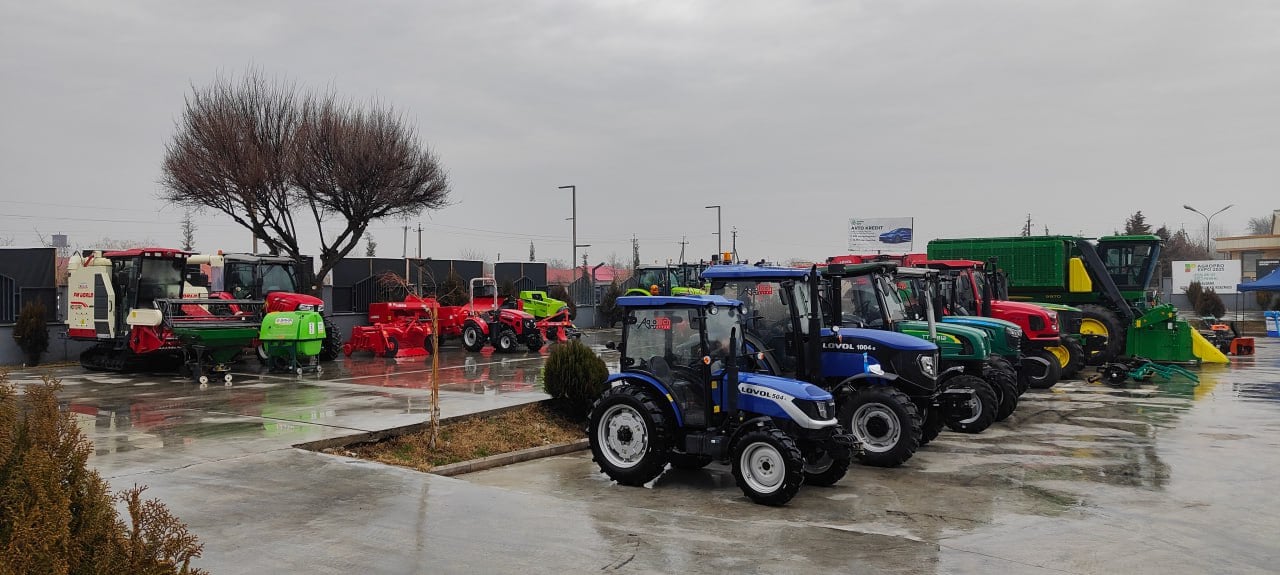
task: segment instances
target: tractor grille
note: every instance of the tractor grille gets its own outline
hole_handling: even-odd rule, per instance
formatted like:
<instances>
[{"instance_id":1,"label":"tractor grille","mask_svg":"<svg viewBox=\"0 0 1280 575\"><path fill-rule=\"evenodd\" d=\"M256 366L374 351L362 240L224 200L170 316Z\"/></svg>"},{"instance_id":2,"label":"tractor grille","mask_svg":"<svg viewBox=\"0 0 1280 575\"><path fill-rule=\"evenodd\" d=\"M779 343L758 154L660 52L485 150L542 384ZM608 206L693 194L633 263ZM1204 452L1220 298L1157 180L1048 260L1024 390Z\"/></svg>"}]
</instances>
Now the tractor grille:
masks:
<instances>
[{"instance_id":1,"label":"tractor grille","mask_svg":"<svg viewBox=\"0 0 1280 575\"><path fill-rule=\"evenodd\" d=\"M1082 318L1081 312L1077 311L1058 311L1059 331L1063 334L1076 334L1080 333Z\"/></svg>"}]
</instances>

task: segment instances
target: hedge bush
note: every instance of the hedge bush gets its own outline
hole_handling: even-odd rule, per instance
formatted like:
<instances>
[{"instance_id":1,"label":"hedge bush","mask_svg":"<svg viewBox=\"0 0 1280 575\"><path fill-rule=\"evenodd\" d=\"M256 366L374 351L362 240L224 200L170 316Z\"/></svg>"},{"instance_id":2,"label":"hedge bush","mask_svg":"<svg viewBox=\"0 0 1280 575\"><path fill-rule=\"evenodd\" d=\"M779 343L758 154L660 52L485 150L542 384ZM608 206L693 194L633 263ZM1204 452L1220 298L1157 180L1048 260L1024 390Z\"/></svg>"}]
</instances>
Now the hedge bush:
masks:
<instances>
[{"instance_id":1,"label":"hedge bush","mask_svg":"<svg viewBox=\"0 0 1280 575\"><path fill-rule=\"evenodd\" d=\"M606 388L605 381L609 374L606 364L586 345L577 340L552 345L544 369L543 387L545 392L563 403L568 415L584 418L594 402Z\"/></svg>"},{"instance_id":2,"label":"hedge bush","mask_svg":"<svg viewBox=\"0 0 1280 575\"><path fill-rule=\"evenodd\" d=\"M623 320L623 309L616 304L617 298L623 295L622 289L615 279L609 286L602 297L598 308L601 316L610 328L614 327L618 323Z\"/></svg>"},{"instance_id":3,"label":"hedge bush","mask_svg":"<svg viewBox=\"0 0 1280 575\"><path fill-rule=\"evenodd\" d=\"M1213 288L1206 289L1198 282L1191 282L1186 289L1185 293L1189 301L1198 315L1220 318L1226 314L1225 303Z\"/></svg>"},{"instance_id":4,"label":"hedge bush","mask_svg":"<svg viewBox=\"0 0 1280 575\"><path fill-rule=\"evenodd\" d=\"M190 566L191 560L200 556L202 548L195 536L157 500L141 500L142 487L136 486L113 497L101 475L85 466L93 447L76 422L74 414L60 412L57 397L61 382L46 376L43 383L26 386L21 404L5 373L0 373L0 518L0 573L97 574L196 574L205 572ZM128 511L128 525L116 515L115 501L123 501Z\"/></svg>"}]
</instances>

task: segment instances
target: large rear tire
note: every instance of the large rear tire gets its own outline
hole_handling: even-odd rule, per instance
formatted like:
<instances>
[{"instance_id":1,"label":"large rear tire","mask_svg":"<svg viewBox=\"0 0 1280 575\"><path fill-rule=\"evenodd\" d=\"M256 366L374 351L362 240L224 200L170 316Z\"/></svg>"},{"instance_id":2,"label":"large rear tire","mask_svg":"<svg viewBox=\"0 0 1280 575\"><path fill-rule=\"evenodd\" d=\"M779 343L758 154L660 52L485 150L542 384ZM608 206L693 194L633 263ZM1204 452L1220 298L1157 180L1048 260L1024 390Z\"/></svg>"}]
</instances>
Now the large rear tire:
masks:
<instances>
[{"instance_id":1,"label":"large rear tire","mask_svg":"<svg viewBox=\"0 0 1280 575\"><path fill-rule=\"evenodd\" d=\"M593 406L589 419L588 438L594 460L605 474L622 485L642 486L658 477L664 469L669 459L666 415L652 393L634 384L626 383L607 389Z\"/></svg>"},{"instance_id":2,"label":"large rear tire","mask_svg":"<svg viewBox=\"0 0 1280 575\"><path fill-rule=\"evenodd\" d=\"M1100 305L1088 304L1079 306L1082 311L1082 319L1080 331L1082 335L1100 337L1105 338L1100 350L1092 350L1086 357L1086 364L1094 366L1109 362L1125 352L1125 327L1117 315L1110 310Z\"/></svg>"},{"instance_id":3,"label":"large rear tire","mask_svg":"<svg viewBox=\"0 0 1280 575\"><path fill-rule=\"evenodd\" d=\"M969 402L967 411L959 413L946 413L946 425L954 431L972 434L980 433L994 423L998 403L995 393L987 383L979 377L970 375L960 375L949 379L945 384L948 389L958 388L972 390L975 396L973 400Z\"/></svg>"},{"instance_id":4,"label":"large rear tire","mask_svg":"<svg viewBox=\"0 0 1280 575\"><path fill-rule=\"evenodd\" d=\"M841 394L842 400L837 408L837 419L843 427L855 436L863 448L857 458L865 465L880 467L896 467L909 460L920 445L923 421L915 406L905 394L891 387L875 385L859 389L850 394Z\"/></svg>"},{"instance_id":5,"label":"large rear tire","mask_svg":"<svg viewBox=\"0 0 1280 575\"><path fill-rule=\"evenodd\" d=\"M793 498L804 481L804 463L803 455L793 439L781 430L770 427L766 427L746 432L736 441L733 449L732 472L737 484L747 497L760 504L775 506L783 505Z\"/></svg>"}]
</instances>

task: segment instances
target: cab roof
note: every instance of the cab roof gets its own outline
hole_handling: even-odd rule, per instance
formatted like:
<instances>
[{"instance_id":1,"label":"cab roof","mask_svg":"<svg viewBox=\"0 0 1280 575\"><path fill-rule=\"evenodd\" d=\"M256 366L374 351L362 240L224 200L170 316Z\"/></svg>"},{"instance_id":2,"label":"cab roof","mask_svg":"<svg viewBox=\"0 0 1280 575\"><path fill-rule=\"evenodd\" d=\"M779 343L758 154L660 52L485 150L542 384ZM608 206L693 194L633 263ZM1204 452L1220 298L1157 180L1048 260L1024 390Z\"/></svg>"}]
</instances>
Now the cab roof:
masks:
<instances>
[{"instance_id":1,"label":"cab roof","mask_svg":"<svg viewBox=\"0 0 1280 575\"><path fill-rule=\"evenodd\" d=\"M121 250L104 251L102 255L107 258L117 258L138 256L168 258L184 258L194 254L193 253L174 248L162 248L149 247L145 248L136 248Z\"/></svg>"},{"instance_id":2,"label":"cab roof","mask_svg":"<svg viewBox=\"0 0 1280 575\"><path fill-rule=\"evenodd\" d=\"M725 307L737 307L743 305L739 300L726 298L718 295L696 295L694 296L623 296L617 298L616 305L624 307L700 307L710 305Z\"/></svg>"},{"instance_id":3,"label":"cab roof","mask_svg":"<svg viewBox=\"0 0 1280 575\"><path fill-rule=\"evenodd\" d=\"M805 277L809 271L805 269L764 266L753 266L737 264L732 265L720 265L710 266L702 272L701 277L705 280L728 279L783 279Z\"/></svg>"},{"instance_id":4,"label":"cab roof","mask_svg":"<svg viewBox=\"0 0 1280 575\"><path fill-rule=\"evenodd\" d=\"M293 259L285 256L275 256L267 254L231 253L223 254L224 261L241 262L266 263L272 263L291 264L295 263Z\"/></svg>"},{"instance_id":5,"label":"cab roof","mask_svg":"<svg viewBox=\"0 0 1280 575\"><path fill-rule=\"evenodd\" d=\"M872 263L852 264L829 264L819 267L823 274L830 275L839 275L842 277L857 276L875 272L884 273L892 273L899 267L897 263L891 262L870 262ZM832 267L843 266L843 273L832 273Z\"/></svg>"},{"instance_id":6,"label":"cab roof","mask_svg":"<svg viewBox=\"0 0 1280 575\"><path fill-rule=\"evenodd\" d=\"M942 270L959 269L979 269L984 267L984 263L976 260L956 259L942 259L938 260L924 260L918 262L914 265Z\"/></svg>"}]
</instances>

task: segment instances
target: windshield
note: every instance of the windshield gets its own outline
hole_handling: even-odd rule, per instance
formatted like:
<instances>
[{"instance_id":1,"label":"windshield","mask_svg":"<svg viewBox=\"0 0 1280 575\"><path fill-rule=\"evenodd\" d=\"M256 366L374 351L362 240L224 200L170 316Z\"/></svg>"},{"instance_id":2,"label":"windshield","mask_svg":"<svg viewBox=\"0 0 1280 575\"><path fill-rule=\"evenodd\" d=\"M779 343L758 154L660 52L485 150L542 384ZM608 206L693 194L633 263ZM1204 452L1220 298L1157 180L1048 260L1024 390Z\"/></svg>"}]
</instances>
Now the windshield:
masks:
<instances>
[{"instance_id":1,"label":"windshield","mask_svg":"<svg viewBox=\"0 0 1280 575\"><path fill-rule=\"evenodd\" d=\"M739 280L741 281L728 281L723 284L717 282L715 290L717 295L722 295L727 298L739 300L744 304L747 329L764 340L791 332L791 309L782 299L783 290L779 282L769 281Z\"/></svg>"},{"instance_id":2,"label":"windshield","mask_svg":"<svg viewBox=\"0 0 1280 575\"><path fill-rule=\"evenodd\" d=\"M953 275L950 280L954 289L954 295L951 302L952 311L957 315L977 315L978 311L978 306L977 297L973 290L973 286L966 275Z\"/></svg>"},{"instance_id":3,"label":"windshield","mask_svg":"<svg viewBox=\"0 0 1280 575\"><path fill-rule=\"evenodd\" d=\"M1108 273L1116 285L1123 290L1145 290L1150 274L1149 265L1153 246L1149 244L1104 244L1099 246L1099 254L1103 261Z\"/></svg>"},{"instance_id":4,"label":"windshield","mask_svg":"<svg viewBox=\"0 0 1280 575\"><path fill-rule=\"evenodd\" d=\"M176 259L152 259L144 258L142 261L138 285L138 294L136 308L154 307L154 300L162 298L180 298L182 292L184 261Z\"/></svg>"},{"instance_id":5,"label":"windshield","mask_svg":"<svg viewBox=\"0 0 1280 575\"><path fill-rule=\"evenodd\" d=\"M928 300L924 297L923 286L923 280L919 278L911 278L909 279L900 279L895 282L895 287L903 304L908 319L919 320L926 319L925 310L922 304Z\"/></svg>"},{"instance_id":6,"label":"windshield","mask_svg":"<svg viewBox=\"0 0 1280 575\"><path fill-rule=\"evenodd\" d=\"M225 274L223 279L226 291L229 292L234 299L251 299L253 295L254 277L254 265L247 263L238 263L234 264L227 264Z\"/></svg>"},{"instance_id":7,"label":"windshield","mask_svg":"<svg viewBox=\"0 0 1280 575\"><path fill-rule=\"evenodd\" d=\"M716 306L717 313L706 316L708 346L712 372L723 369L728 359L735 355L730 344L731 334L736 340L736 345L741 348L743 341L743 336L740 321L741 315L735 307L724 307Z\"/></svg>"},{"instance_id":8,"label":"windshield","mask_svg":"<svg viewBox=\"0 0 1280 575\"><path fill-rule=\"evenodd\" d=\"M881 304L874 279L870 276L848 277L842 281L841 324L850 327L866 327L875 328L884 326L884 309Z\"/></svg>"},{"instance_id":9,"label":"windshield","mask_svg":"<svg viewBox=\"0 0 1280 575\"><path fill-rule=\"evenodd\" d=\"M701 364L702 352L701 335L697 325L700 320L698 308L656 308L652 309L635 309L627 319L623 353L624 365L647 371L662 379L673 369L697 369Z\"/></svg>"},{"instance_id":10,"label":"windshield","mask_svg":"<svg viewBox=\"0 0 1280 575\"><path fill-rule=\"evenodd\" d=\"M291 266L284 264L265 264L261 267L262 275L262 292L266 294L279 291L282 292L294 292L296 289L296 284L292 271Z\"/></svg>"},{"instance_id":11,"label":"windshield","mask_svg":"<svg viewBox=\"0 0 1280 575\"><path fill-rule=\"evenodd\" d=\"M896 288L892 281L887 277L878 275L875 280L879 283L881 292L885 294L885 310L891 322L898 322L904 320L906 316L905 306L900 293Z\"/></svg>"}]
</instances>

